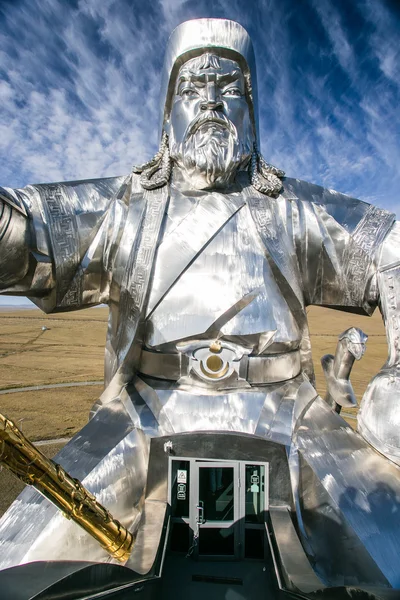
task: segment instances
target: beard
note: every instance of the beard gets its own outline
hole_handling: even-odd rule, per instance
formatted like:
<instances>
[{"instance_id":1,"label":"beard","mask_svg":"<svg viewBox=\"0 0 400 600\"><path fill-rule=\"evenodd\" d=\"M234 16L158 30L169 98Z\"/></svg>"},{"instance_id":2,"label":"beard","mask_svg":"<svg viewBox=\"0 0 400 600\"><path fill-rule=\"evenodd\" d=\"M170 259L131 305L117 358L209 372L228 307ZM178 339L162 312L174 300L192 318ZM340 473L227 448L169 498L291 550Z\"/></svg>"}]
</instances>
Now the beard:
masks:
<instances>
[{"instance_id":1,"label":"beard","mask_svg":"<svg viewBox=\"0 0 400 600\"><path fill-rule=\"evenodd\" d=\"M223 187L232 182L237 171L247 163L251 155L252 145L252 136L247 134L247 139L242 142L239 139L235 125L224 115L212 111L204 112L192 122L188 128L183 141L179 143L172 137L170 150L172 159L184 170L189 178L198 189L205 189L215 187Z\"/></svg>"}]
</instances>

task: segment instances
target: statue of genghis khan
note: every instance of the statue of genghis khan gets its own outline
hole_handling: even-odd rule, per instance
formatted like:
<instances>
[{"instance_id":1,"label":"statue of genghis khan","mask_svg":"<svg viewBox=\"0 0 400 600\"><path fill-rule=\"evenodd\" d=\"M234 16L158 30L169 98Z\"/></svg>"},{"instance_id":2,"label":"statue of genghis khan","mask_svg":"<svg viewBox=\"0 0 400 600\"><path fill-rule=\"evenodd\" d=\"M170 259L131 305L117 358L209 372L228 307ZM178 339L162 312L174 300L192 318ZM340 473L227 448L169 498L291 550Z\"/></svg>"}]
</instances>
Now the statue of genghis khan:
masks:
<instances>
[{"instance_id":1,"label":"statue of genghis khan","mask_svg":"<svg viewBox=\"0 0 400 600\"><path fill-rule=\"evenodd\" d=\"M386 326L389 348L389 360L368 386L358 417L358 430L367 443L352 431L358 443L400 465L400 390L399 229L392 214L351 197L305 182L285 177L282 171L267 163L260 153L255 60L249 35L239 24L228 20L202 19L181 24L169 39L162 80L161 143L159 152L149 163L133 169L129 176L1 189L0 260L2 293L26 295L45 312L69 311L105 303L110 309L105 359L105 390L93 409L90 423L61 452L66 470L79 462L80 478L121 521L139 519L147 463L148 441L153 436L203 430L226 430L243 432L285 443L290 454L295 454L298 421L320 401L315 391L306 306L319 305L369 315L379 306ZM47 536L42 520L41 530L34 532L24 561L46 555L38 540ZM88 550L84 545L68 552L78 558ZM326 403L320 402L317 414L332 410ZM19 504L19 520L26 518Z\"/></svg>"}]
</instances>

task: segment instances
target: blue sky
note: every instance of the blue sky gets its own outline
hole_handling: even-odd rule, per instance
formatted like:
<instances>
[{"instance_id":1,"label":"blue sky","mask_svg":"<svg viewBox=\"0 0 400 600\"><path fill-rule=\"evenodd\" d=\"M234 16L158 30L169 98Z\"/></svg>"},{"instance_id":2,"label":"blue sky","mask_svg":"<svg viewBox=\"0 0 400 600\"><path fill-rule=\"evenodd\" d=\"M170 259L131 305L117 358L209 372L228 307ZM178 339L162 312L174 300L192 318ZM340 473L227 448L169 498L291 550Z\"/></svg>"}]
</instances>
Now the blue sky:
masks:
<instances>
[{"instance_id":1,"label":"blue sky","mask_svg":"<svg viewBox=\"0 0 400 600\"><path fill-rule=\"evenodd\" d=\"M391 0L186 0L0 0L0 185L19 188L29 183L118 175L129 172L131 165L148 159L157 149L159 76L168 35L175 26L188 19L208 16L232 18L244 25L252 37L257 58L262 149L266 159L286 171L287 175L311 181L358 197L400 214L400 110L400 1Z\"/></svg>"}]
</instances>

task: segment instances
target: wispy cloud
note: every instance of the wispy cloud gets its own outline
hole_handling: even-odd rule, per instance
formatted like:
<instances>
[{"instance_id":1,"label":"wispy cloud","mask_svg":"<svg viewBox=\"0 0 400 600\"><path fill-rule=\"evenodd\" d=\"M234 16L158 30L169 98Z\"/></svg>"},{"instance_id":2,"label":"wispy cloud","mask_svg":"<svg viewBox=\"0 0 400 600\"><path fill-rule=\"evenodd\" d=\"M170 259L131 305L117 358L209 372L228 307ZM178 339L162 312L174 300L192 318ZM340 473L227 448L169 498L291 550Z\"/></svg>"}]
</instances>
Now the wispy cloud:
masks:
<instances>
[{"instance_id":1,"label":"wispy cloud","mask_svg":"<svg viewBox=\"0 0 400 600\"><path fill-rule=\"evenodd\" d=\"M29 182L74 179L127 173L133 163L144 162L157 148L159 81L166 41L171 30L183 20L207 16L232 18L242 23L252 35L258 59L258 70L262 145L265 157L285 169L288 174L319 183L377 203L394 210L398 209L399 169L399 111L400 66L398 45L399 15L382 0L357 0L348 4L345 12L341 3L330 0L260 0L245 5L239 0L161 0L145 5L137 0L77 0L73 2L58 0L21 0L17 3L5 3L0 9L0 103L2 116L0 124L0 180L2 185L19 186Z\"/></svg>"},{"instance_id":2,"label":"wispy cloud","mask_svg":"<svg viewBox=\"0 0 400 600\"><path fill-rule=\"evenodd\" d=\"M61 2L34 0L24 5L24 11L12 6L6 13L4 21L8 35L3 35L1 41L0 68L3 78L0 88L3 116L1 126L2 151L6 159L2 161L1 175L5 186L31 181L43 181L117 174L126 171L134 161L142 162L156 147L158 76L151 59L161 48L160 41L141 27L134 11L127 6L119 13L115 11L122 3L112 2L80 2L73 11ZM20 30L29 32L21 38L17 35ZM35 28L30 26L34 16Z\"/></svg>"}]
</instances>

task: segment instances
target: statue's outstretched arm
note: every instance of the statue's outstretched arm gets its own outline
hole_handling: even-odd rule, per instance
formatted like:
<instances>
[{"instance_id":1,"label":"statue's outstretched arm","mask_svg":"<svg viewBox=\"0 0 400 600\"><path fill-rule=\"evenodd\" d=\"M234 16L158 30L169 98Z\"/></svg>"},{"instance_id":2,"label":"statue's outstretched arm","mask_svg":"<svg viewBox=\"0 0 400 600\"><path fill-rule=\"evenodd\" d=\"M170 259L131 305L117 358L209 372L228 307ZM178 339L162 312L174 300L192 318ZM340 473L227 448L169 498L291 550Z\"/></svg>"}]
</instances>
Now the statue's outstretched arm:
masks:
<instances>
[{"instance_id":1,"label":"statue's outstretched arm","mask_svg":"<svg viewBox=\"0 0 400 600\"><path fill-rule=\"evenodd\" d=\"M27 214L22 204L18 204L18 197L13 198L11 191L0 188L0 290L17 294L21 287L17 285L24 280L28 273L29 269L29 249L31 245L31 233L29 219Z\"/></svg>"},{"instance_id":2,"label":"statue's outstretched arm","mask_svg":"<svg viewBox=\"0 0 400 600\"><path fill-rule=\"evenodd\" d=\"M0 187L0 294L28 296L34 301L45 303L45 299L50 298L55 287L54 272L54 262L49 237L47 220L42 202L36 186L28 186L22 189L13 189ZM48 311L43 304L43 310Z\"/></svg>"},{"instance_id":3,"label":"statue's outstretched arm","mask_svg":"<svg viewBox=\"0 0 400 600\"><path fill-rule=\"evenodd\" d=\"M0 294L26 295L45 312L65 311L106 302L108 295L109 271L103 260L111 258L110 251L104 251L119 235L124 221L121 213L126 213L131 187L126 185L126 177L110 178L68 182L30 185L22 189L0 188ZM127 190L126 199L123 193Z\"/></svg>"},{"instance_id":4,"label":"statue's outstretched arm","mask_svg":"<svg viewBox=\"0 0 400 600\"><path fill-rule=\"evenodd\" d=\"M400 223L395 223L382 245L376 261L377 274L376 281L378 301L385 325L388 344L388 359L379 372L371 381L362 400L358 418L358 427L363 436L378 450L400 465Z\"/></svg>"}]
</instances>

